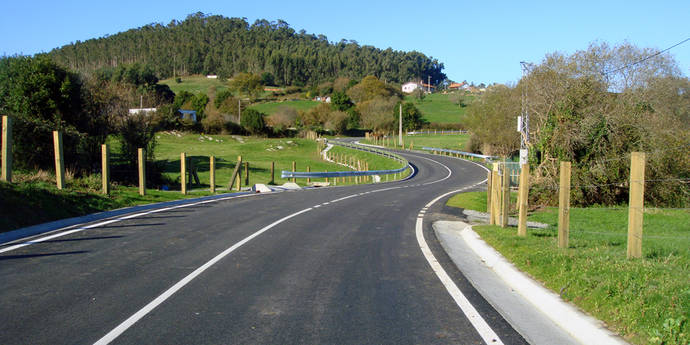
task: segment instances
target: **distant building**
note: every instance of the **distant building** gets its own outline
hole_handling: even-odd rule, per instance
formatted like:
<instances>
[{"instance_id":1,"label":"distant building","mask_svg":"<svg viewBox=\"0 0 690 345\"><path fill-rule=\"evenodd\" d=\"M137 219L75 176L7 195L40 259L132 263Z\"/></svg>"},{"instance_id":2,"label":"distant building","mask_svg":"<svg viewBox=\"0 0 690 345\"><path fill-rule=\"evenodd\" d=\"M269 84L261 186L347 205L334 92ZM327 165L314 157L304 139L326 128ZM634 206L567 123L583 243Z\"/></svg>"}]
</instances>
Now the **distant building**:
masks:
<instances>
[{"instance_id":1,"label":"distant building","mask_svg":"<svg viewBox=\"0 0 690 345\"><path fill-rule=\"evenodd\" d=\"M140 113L148 114L149 113L154 112L158 109L156 108L131 108L133 109L129 109L129 114L132 115Z\"/></svg>"},{"instance_id":2,"label":"distant building","mask_svg":"<svg viewBox=\"0 0 690 345\"><path fill-rule=\"evenodd\" d=\"M466 83L462 82L463 83L451 83L448 87L448 89L453 90L457 90L461 89L465 87Z\"/></svg>"},{"instance_id":3,"label":"distant building","mask_svg":"<svg viewBox=\"0 0 690 345\"><path fill-rule=\"evenodd\" d=\"M189 119L193 121L193 122L197 122L197 115L196 111L192 110L185 110L181 109L177 111L180 113L180 118L183 119Z\"/></svg>"},{"instance_id":4,"label":"distant building","mask_svg":"<svg viewBox=\"0 0 690 345\"><path fill-rule=\"evenodd\" d=\"M207 75L206 77L209 79L216 79L218 78L217 75Z\"/></svg>"},{"instance_id":5,"label":"distant building","mask_svg":"<svg viewBox=\"0 0 690 345\"><path fill-rule=\"evenodd\" d=\"M409 82L402 85L402 92L407 93L411 93L415 91L416 89L420 87L419 83L415 82Z\"/></svg>"},{"instance_id":6,"label":"distant building","mask_svg":"<svg viewBox=\"0 0 690 345\"><path fill-rule=\"evenodd\" d=\"M427 92L433 91L435 88L435 86L423 83L424 82L418 81L420 82L409 82L402 85L402 91L405 93L411 93L420 88L424 91Z\"/></svg>"}]
</instances>

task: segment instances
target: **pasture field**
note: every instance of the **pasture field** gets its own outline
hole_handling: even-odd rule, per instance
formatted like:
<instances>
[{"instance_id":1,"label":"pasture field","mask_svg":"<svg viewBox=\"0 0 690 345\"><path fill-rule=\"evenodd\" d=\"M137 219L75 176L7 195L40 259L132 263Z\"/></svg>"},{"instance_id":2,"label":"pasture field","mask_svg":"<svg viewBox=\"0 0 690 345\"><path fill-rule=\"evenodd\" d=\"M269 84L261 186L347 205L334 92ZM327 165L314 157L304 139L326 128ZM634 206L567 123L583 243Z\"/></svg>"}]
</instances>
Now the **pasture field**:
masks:
<instances>
[{"instance_id":1,"label":"pasture field","mask_svg":"<svg viewBox=\"0 0 690 345\"><path fill-rule=\"evenodd\" d=\"M320 102L309 100L287 100L283 101L274 101L270 102L258 103L251 105L250 108L261 112L267 115L270 115L274 113L281 107L290 107L295 109L299 111L305 111L317 106Z\"/></svg>"},{"instance_id":2,"label":"pasture field","mask_svg":"<svg viewBox=\"0 0 690 345\"><path fill-rule=\"evenodd\" d=\"M432 123L447 124L456 124L461 122L464 117L466 112L466 108L454 102L455 97L462 100L464 105L473 99L474 96L457 93L450 93L446 94L438 93L427 94L424 99L420 100L412 96L406 96L405 100L414 104L423 114L423 118Z\"/></svg>"}]
</instances>

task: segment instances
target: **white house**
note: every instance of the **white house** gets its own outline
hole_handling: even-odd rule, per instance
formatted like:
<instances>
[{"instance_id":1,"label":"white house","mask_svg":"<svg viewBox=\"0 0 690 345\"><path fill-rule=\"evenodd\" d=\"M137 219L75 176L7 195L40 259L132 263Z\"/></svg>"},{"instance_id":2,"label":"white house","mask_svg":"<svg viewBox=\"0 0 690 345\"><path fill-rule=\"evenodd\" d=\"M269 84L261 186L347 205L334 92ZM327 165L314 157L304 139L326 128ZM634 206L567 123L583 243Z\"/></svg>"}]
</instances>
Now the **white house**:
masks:
<instances>
[{"instance_id":1,"label":"white house","mask_svg":"<svg viewBox=\"0 0 690 345\"><path fill-rule=\"evenodd\" d=\"M416 89L420 87L419 83L413 82L409 82L402 85L402 92L407 93L411 93L415 91Z\"/></svg>"}]
</instances>

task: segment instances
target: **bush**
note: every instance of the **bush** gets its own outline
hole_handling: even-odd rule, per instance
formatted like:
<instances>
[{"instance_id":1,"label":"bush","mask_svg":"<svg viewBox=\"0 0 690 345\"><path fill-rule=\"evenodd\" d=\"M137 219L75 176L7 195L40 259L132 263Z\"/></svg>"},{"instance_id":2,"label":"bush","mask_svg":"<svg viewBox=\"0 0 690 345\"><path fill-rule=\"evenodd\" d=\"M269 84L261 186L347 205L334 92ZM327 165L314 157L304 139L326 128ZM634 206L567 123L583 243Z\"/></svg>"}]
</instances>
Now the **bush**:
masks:
<instances>
[{"instance_id":1,"label":"bush","mask_svg":"<svg viewBox=\"0 0 690 345\"><path fill-rule=\"evenodd\" d=\"M241 119L241 126L245 129L250 133L254 135L265 133L265 129L266 127L264 119L264 114L256 110L252 109L248 109L243 112Z\"/></svg>"}]
</instances>

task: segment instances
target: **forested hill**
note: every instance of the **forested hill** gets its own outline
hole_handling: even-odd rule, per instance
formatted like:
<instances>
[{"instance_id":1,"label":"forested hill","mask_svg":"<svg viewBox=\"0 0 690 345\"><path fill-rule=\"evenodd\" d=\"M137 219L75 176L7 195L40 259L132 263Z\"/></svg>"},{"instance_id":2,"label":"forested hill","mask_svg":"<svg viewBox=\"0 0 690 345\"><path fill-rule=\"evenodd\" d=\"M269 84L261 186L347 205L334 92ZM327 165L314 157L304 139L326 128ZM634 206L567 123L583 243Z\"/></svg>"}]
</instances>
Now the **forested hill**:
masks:
<instances>
[{"instance_id":1,"label":"forested hill","mask_svg":"<svg viewBox=\"0 0 690 345\"><path fill-rule=\"evenodd\" d=\"M100 67L136 63L147 64L154 68L159 77L165 78L177 75L202 74L216 74L222 77L230 77L239 72L272 73L278 85L299 85L316 84L339 77L359 79L367 75L374 75L383 80L402 83L431 76L432 83L444 80L443 63L416 51L405 52L359 45L354 41L343 40L337 43L330 43L325 36L296 32L284 21L271 22L264 20L258 20L250 26L244 18L229 18L215 15L211 16L199 13L188 16L183 22L173 20L169 25L152 24L106 37L79 42L54 49L49 53L55 61L77 71L87 73Z\"/></svg>"}]
</instances>

